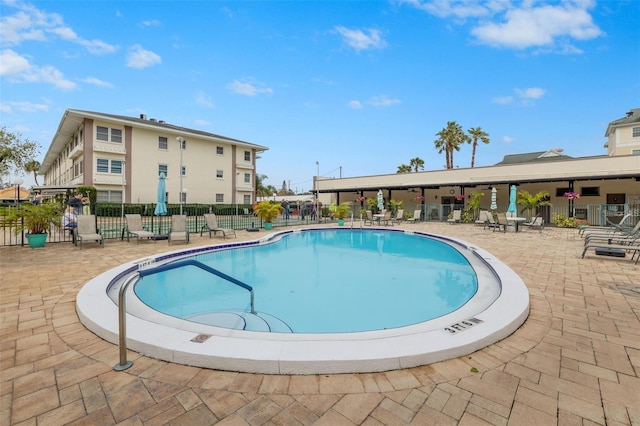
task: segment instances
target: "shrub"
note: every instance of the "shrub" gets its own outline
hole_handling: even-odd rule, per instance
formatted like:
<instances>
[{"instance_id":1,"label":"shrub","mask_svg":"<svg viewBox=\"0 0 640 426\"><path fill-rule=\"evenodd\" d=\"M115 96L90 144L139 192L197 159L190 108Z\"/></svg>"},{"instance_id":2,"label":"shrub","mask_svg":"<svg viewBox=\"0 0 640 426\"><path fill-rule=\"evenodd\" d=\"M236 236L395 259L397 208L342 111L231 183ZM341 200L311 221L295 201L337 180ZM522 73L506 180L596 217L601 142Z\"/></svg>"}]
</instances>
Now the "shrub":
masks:
<instances>
[{"instance_id":1,"label":"shrub","mask_svg":"<svg viewBox=\"0 0 640 426\"><path fill-rule=\"evenodd\" d=\"M576 217L572 217L570 218L563 214L554 214L553 217L553 221L556 227L563 228L576 228L578 225L578 221Z\"/></svg>"}]
</instances>

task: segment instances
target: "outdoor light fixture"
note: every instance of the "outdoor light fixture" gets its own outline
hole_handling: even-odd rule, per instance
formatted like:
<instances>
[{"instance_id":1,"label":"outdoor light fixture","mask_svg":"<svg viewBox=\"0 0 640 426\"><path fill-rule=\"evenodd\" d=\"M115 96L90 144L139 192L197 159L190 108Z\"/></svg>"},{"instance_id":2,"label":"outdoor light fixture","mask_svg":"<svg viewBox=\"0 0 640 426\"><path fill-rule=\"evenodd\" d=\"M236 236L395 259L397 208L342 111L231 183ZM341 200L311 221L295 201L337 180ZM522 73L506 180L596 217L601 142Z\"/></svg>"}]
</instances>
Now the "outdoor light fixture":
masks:
<instances>
[{"instance_id":1,"label":"outdoor light fixture","mask_svg":"<svg viewBox=\"0 0 640 426\"><path fill-rule=\"evenodd\" d=\"M182 172L183 168L183 152L182 154L184 139L181 137L177 137L176 140L177 140L179 144L180 156L180 166L179 170L180 184L179 201L180 207L180 215L183 215L183 176Z\"/></svg>"}]
</instances>

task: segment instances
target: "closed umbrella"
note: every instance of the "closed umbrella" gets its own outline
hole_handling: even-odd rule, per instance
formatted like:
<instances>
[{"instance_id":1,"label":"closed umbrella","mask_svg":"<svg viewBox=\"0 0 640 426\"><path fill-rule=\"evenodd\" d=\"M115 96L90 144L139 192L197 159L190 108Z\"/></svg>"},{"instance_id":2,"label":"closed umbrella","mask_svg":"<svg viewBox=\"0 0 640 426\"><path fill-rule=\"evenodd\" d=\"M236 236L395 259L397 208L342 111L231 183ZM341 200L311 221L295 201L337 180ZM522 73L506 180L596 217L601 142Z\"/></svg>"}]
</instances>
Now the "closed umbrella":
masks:
<instances>
[{"instance_id":1,"label":"closed umbrella","mask_svg":"<svg viewBox=\"0 0 640 426\"><path fill-rule=\"evenodd\" d=\"M157 203L155 208L154 215L159 216L163 216L167 215L166 198L166 188L165 181L166 177L164 172L160 172L157 194ZM162 231L161 220L158 226L158 233L161 234L156 236L156 239L161 239Z\"/></svg>"},{"instance_id":2,"label":"closed umbrella","mask_svg":"<svg viewBox=\"0 0 640 426\"><path fill-rule=\"evenodd\" d=\"M516 202L516 186L511 184L510 189L510 197L509 206L507 211L512 214L510 215L512 216L516 216L517 211Z\"/></svg>"},{"instance_id":3,"label":"closed umbrella","mask_svg":"<svg viewBox=\"0 0 640 426\"><path fill-rule=\"evenodd\" d=\"M491 204L490 209L492 210L496 210L497 208L497 190L494 186L492 189L491 200Z\"/></svg>"},{"instance_id":4,"label":"closed umbrella","mask_svg":"<svg viewBox=\"0 0 640 426\"><path fill-rule=\"evenodd\" d=\"M379 190L377 194L377 206L380 211L382 211L384 208L384 201L383 194L381 190Z\"/></svg>"}]
</instances>

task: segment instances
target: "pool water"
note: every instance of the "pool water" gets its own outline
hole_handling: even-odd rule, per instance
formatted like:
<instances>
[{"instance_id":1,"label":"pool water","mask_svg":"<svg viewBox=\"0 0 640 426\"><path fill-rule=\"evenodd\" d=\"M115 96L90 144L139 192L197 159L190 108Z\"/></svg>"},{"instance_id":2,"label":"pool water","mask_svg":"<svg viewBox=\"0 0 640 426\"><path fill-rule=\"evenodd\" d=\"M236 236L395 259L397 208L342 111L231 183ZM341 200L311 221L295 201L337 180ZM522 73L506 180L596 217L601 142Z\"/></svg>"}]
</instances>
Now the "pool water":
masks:
<instances>
[{"instance_id":1,"label":"pool water","mask_svg":"<svg viewBox=\"0 0 640 426\"><path fill-rule=\"evenodd\" d=\"M390 231L370 231L339 229L307 232L290 233L271 243L211 252L194 256L194 259L252 286L255 294L255 308L259 316L278 319L295 333L341 333L391 329L419 323L440 317L458 309L477 293L478 281L474 269L465 256L449 244L431 238ZM143 277L135 286L135 293L142 302L154 309L171 316L195 321L212 313L249 311L249 292L192 265L175 269ZM276 327L275 331L286 331Z\"/></svg>"}]
</instances>

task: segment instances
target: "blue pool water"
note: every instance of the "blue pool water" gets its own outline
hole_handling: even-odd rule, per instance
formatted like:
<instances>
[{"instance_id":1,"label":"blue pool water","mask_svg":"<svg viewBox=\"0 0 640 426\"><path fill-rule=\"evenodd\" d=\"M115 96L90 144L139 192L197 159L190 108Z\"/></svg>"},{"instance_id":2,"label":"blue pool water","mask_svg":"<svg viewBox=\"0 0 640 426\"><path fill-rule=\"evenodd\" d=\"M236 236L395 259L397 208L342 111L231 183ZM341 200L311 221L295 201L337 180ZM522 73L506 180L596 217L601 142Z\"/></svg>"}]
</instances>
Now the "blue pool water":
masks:
<instances>
[{"instance_id":1,"label":"blue pool water","mask_svg":"<svg viewBox=\"0 0 640 426\"><path fill-rule=\"evenodd\" d=\"M295 333L334 333L379 330L402 327L437 318L460 308L477 292L478 286L476 273L466 257L449 244L431 238L391 231L338 229L291 233L272 243L210 252L192 258L254 287L256 312L267 318L277 318ZM135 286L135 293L142 302L156 310L175 317L189 319L203 317L210 313L249 311L249 293L243 289L193 266L187 266L143 277Z\"/></svg>"}]
</instances>

